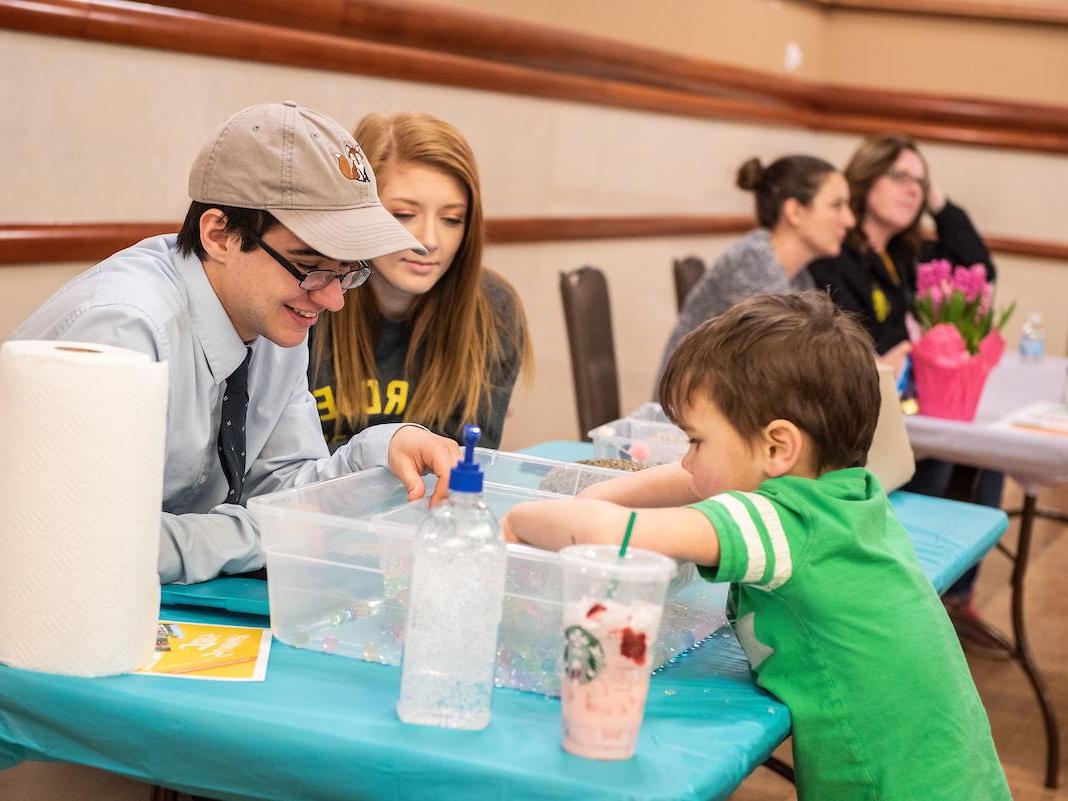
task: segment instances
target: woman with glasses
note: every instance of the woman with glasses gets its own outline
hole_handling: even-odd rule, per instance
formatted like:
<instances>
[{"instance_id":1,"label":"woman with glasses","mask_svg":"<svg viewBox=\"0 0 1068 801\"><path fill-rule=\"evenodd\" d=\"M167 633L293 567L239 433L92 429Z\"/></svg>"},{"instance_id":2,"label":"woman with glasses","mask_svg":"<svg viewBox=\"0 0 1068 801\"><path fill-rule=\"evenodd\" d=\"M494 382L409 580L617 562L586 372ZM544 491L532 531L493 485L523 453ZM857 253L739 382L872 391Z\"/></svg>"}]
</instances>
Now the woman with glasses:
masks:
<instances>
[{"instance_id":1,"label":"woman with glasses","mask_svg":"<svg viewBox=\"0 0 1068 801\"><path fill-rule=\"evenodd\" d=\"M505 413L519 369L530 355L525 314L515 291L505 280L482 265L483 221L478 173L471 147L452 125L426 114L404 113L393 115L371 114L361 120L354 134L376 175L381 202L429 252L423 257L410 250L372 261L373 273L361 291L351 294L342 311L324 317L311 334L310 378L326 439L337 445L366 427L385 422L412 421L460 441L464 422L477 422L483 430L480 445L497 448L501 438Z\"/></svg>"},{"instance_id":2,"label":"woman with glasses","mask_svg":"<svg viewBox=\"0 0 1068 801\"><path fill-rule=\"evenodd\" d=\"M985 264L991 281L996 273L990 254L965 211L947 200L939 188L930 182L926 163L913 139L899 135L879 135L863 141L845 168L856 225L849 233L840 254L814 262L808 269L818 286L830 288L836 305L857 314L874 338L877 352L900 373L908 347L907 315L912 311L918 262L943 258L960 265ZM938 235L934 241L923 241L919 225L925 209L933 217Z\"/></svg>"},{"instance_id":3,"label":"woman with glasses","mask_svg":"<svg viewBox=\"0 0 1068 801\"><path fill-rule=\"evenodd\" d=\"M944 258L957 265L985 264L990 281L995 278L995 268L989 252L967 214L952 202L930 181L926 163L913 139L899 135L882 135L866 139L854 153L844 172L850 186L851 204L857 221L838 256L814 262L809 269L818 286L828 286L837 305L857 314L873 336L878 354L900 374L910 346L907 320L912 311L918 262ZM905 490L941 497L949 496L952 483L954 496L995 507L1001 506L1003 474L964 468L937 459L918 461L915 474ZM965 647L972 653L1006 659L1009 645L1001 634L984 622L971 605L972 590L978 567L971 568L942 598ZM920 220L925 210L934 218L937 236L934 241L921 239Z\"/></svg>"}]
</instances>

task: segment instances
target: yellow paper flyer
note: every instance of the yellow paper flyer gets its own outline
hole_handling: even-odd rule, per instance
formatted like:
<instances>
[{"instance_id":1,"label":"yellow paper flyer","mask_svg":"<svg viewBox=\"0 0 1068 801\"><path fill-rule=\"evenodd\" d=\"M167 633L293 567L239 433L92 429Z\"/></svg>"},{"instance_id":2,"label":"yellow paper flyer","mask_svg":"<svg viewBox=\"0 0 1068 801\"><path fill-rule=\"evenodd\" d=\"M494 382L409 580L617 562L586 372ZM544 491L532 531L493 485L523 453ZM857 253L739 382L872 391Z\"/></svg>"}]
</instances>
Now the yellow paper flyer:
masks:
<instances>
[{"instance_id":1,"label":"yellow paper flyer","mask_svg":"<svg viewBox=\"0 0 1068 801\"><path fill-rule=\"evenodd\" d=\"M264 681L272 637L268 629L187 622L159 621L156 648L151 660L135 670L136 674L183 678L230 681Z\"/></svg>"}]
</instances>

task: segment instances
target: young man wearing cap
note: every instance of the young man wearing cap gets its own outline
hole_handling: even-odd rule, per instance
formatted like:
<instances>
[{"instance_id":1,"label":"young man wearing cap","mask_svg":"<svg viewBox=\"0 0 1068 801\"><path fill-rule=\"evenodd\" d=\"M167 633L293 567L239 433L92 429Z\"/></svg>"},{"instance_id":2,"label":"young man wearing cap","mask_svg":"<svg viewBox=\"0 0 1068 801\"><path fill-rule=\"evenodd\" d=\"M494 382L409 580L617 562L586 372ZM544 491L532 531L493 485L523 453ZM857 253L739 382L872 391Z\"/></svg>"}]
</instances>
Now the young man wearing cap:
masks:
<instances>
[{"instance_id":1,"label":"young man wearing cap","mask_svg":"<svg viewBox=\"0 0 1068 801\"><path fill-rule=\"evenodd\" d=\"M412 500L424 494L423 472L445 476L460 456L457 444L419 427L404 424L372 427L330 456L323 438L316 403L307 386L307 349L300 346L321 312L341 309L345 290L358 288L370 274L369 259L403 250L426 251L379 203L374 175L353 137L333 119L290 102L246 108L225 122L199 154L190 173L189 189L192 202L180 233L149 238L114 255L62 287L16 331L12 338L93 342L129 348L169 362L170 378L159 565L161 582L195 582L261 567L258 532L242 503L249 497L378 465L388 466L404 483ZM440 481L434 499L445 492L446 481Z\"/></svg>"}]
</instances>

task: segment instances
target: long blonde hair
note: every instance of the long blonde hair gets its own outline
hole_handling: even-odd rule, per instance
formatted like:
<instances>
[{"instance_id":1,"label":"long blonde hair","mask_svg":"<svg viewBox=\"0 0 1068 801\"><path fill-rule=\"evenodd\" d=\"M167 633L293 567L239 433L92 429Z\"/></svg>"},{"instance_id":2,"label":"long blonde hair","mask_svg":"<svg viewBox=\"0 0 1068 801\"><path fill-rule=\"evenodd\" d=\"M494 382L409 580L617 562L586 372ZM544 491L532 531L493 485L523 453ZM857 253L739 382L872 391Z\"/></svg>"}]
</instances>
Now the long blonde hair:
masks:
<instances>
[{"instance_id":1,"label":"long blonde hair","mask_svg":"<svg viewBox=\"0 0 1068 801\"><path fill-rule=\"evenodd\" d=\"M530 365L530 348L524 312L514 290L501 276L494 276L512 296L515 319L502 326L501 312L485 295L482 259L484 228L479 179L473 152L461 133L448 123L423 113L371 114L360 120L354 134L381 183L391 164L409 162L433 167L456 179L466 189L468 205L463 239L448 269L429 291L416 298L409 313L411 333L404 369L409 376L418 372L418 387L404 411L404 418L440 431L458 408L463 420L475 420L481 402L490 403L493 371L510 354L518 355L523 364ZM365 427L369 416L361 403L363 383L376 377L374 347L383 319L372 291L367 288L349 293L343 310L324 317L317 327L312 363L314 373L329 349L335 380L335 398L339 414L334 428L339 434L344 420L356 431Z\"/></svg>"}]
</instances>

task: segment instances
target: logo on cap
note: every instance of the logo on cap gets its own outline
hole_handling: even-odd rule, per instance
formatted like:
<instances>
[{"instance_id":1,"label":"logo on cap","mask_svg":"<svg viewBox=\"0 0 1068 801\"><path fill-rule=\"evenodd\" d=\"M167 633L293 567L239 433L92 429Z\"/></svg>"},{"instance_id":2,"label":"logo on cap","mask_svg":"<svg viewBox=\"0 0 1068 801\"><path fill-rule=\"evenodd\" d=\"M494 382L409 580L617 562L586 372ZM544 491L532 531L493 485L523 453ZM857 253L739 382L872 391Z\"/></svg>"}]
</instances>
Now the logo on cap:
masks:
<instances>
[{"instance_id":1,"label":"logo on cap","mask_svg":"<svg viewBox=\"0 0 1068 801\"><path fill-rule=\"evenodd\" d=\"M347 148L347 154L335 153L334 157L338 160L339 171L348 179L363 182L369 182L367 164L363 153L358 144L349 144Z\"/></svg>"}]
</instances>

